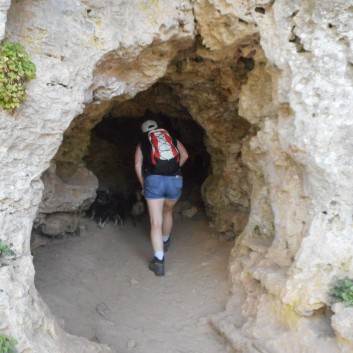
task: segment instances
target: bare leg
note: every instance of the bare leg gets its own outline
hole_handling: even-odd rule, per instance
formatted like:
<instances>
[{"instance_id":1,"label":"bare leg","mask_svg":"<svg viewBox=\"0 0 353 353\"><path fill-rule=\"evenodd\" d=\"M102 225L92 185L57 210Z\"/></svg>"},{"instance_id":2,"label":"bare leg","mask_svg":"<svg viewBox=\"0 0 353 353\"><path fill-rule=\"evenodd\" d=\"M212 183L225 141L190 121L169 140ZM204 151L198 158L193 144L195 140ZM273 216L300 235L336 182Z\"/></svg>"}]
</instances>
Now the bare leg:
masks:
<instances>
[{"instance_id":1,"label":"bare leg","mask_svg":"<svg viewBox=\"0 0 353 353\"><path fill-rule=\"evenodd\" d=\"M163 249L162 227L163 221L163 205L165 201L164 199L155 199L151 200L146 200L147 202L150 217L151 227L151 238L152 246L155 252L158 251L162 251Z\"/></svg>"},{"instance_id":2,"label":"bare leg","mask_svg":"<svg viewBox=\"0 0 353 353\"><path fill-rule=\"evenodd\" d=\"M175 203L176 205L177 200L170 200L166 199L163 206L163 214L162 231L163 235L170 235L171 230L173 225L173 210Z\"/></svg>"}]
</instances>

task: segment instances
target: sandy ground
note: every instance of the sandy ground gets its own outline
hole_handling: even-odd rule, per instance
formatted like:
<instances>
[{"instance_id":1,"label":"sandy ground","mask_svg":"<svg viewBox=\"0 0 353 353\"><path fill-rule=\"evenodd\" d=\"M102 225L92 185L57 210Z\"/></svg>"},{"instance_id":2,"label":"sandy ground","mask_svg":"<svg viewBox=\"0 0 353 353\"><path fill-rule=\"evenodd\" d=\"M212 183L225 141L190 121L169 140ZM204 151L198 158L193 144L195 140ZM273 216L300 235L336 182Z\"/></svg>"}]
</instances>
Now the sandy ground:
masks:
<instances>
[{"instance_id":1,"label":"sandy ground","mask_svg":"<svg viewBox=\"0 0 353 353\"><path fill-rule=\"evenodd\" d=\"M148 268L148 262L153 255L148 235L149 223L147 215L135 229L129 221L122 230L109 224L103 229L99 229L93 221L83 217L81 222L86 228L85 234L80 236L70 236L64 239L55 239L45 238L47 245L35 250L34 261L36 272L35 284L52 311L69 333L86 337L92 340L106 343L111 346L114 352L157 353L222 353L229 352L223 340L212 328L209 323L210 316L224 310L229 293L229 285L227 275L227 266L232 243L219 239L208 226L206 216L199 214L192 219L181 219L175 220L170 249L166 254L166 276L157 278Z\"/></svg>"}]
</instances>

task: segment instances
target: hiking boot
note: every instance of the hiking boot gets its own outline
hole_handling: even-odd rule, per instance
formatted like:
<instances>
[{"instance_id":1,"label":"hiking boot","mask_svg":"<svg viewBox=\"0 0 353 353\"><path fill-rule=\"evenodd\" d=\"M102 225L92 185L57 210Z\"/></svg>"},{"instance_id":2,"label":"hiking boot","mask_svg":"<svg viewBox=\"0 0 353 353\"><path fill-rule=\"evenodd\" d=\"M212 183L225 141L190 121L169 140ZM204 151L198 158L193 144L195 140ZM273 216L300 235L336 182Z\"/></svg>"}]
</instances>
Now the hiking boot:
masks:
<instances>
[{"instance_id":1,"label":"hiking boot","mask_svg":"<svg viewBox=\"0 0 353 353\"><path fill-rule=\"evenodd\" d=\"M154 272L155 275L158 276L163 276L165 275L164 262L164 257L163 260L159 260L159 259L155 257L150 261L149 265L149 269Z\"/></svg>"},{"instance_id":2,"label":"hiking boot","mask_svg":"<svg viewBox=\"0 0 353 353\"><path fill-rule=\"evenodd\" d=\"M170 244L170 236L167 241L163 241L163 248L164 252L167 252Z\"/></svg>"}]
</instances>

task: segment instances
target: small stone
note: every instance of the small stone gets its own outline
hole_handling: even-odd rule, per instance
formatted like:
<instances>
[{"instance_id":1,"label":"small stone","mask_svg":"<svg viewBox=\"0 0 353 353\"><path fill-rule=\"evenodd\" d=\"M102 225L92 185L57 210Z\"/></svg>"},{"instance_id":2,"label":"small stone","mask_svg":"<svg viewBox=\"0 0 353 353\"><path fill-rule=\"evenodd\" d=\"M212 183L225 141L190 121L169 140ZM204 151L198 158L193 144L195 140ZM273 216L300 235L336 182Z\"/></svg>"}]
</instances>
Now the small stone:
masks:
<instances>
[{"instance_id":1,"label":"small stone","mask_svg":"<svg viewBox=\"0 0 353 353\"><path fill-rule=\"evenodd\" d=\"M79 234L80 236L84 236L87 235L86 228L84 225L80 225L79 228Z\"/></svg>"},{"instance_id":2,"label":"small stone","mask_svg":"<svg viewBox=\"0 0 353 353\"><path fill-rule=\"evenodd\" d=\"M132 349L136 347L136 342L133 340L129 340L127 344L128 349Z\"/></svg>"},{"instance_id":3,"label":"small stone","mask_svg":"<svg viewBox=\"0 0 353 353\"><path fill-rule=\"evenodd\" d=\"M198 211L198 209L194 206L192 207L191 207L187 209L182 211L181 213L183 217L192 218Z\"/></svg>"},{"instance_id":4,"label":"small stone","mask_svg":"<svg viewBox=\"0 0 353 353\"><path fill-rule=\"evenodd\" d=\"M132 285L135 285L139 283L136 279L132 278L130 281L131 286Z\"/></svg>"},{"instance_id":5,"label":"small stone","mask_svg":"<svg viewBox=\"0 0 353 353\"><path fill-rule=\"evenodd\" d=\"M232 232L228 231L224 233L225 238L227 241L231 241L235 239L236 237L236 235Z\"/></svg>"}]
</instances>

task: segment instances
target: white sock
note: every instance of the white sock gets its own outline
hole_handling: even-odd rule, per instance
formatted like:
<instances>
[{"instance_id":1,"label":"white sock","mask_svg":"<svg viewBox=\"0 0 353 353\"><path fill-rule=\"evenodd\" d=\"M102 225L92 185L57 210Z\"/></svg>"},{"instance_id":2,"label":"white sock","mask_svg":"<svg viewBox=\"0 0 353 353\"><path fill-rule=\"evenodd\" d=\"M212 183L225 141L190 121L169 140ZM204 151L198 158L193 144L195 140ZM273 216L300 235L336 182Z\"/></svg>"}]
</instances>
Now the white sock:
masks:
<instances>
[{"instance_id":1,"label":"white sock","mask_svg":"<svg viewBox=\"0 0 353 353\"><path fill-rule=\"evenodd\" d=\"M163 240L164 242L168 241L169 237L169 235L163 235Z\"/></svg>"},{"instance_id":2,"label":"white sock","mask_svg":"<svg viewBox=\"0 0 353 353\"><path fill-rule=\"evenodd\" d=\"M164 251L162 250L158 251L155 251L154 255L157 259L162 260L163 260L164 255Z\"/></svg>"}]
</instances>

